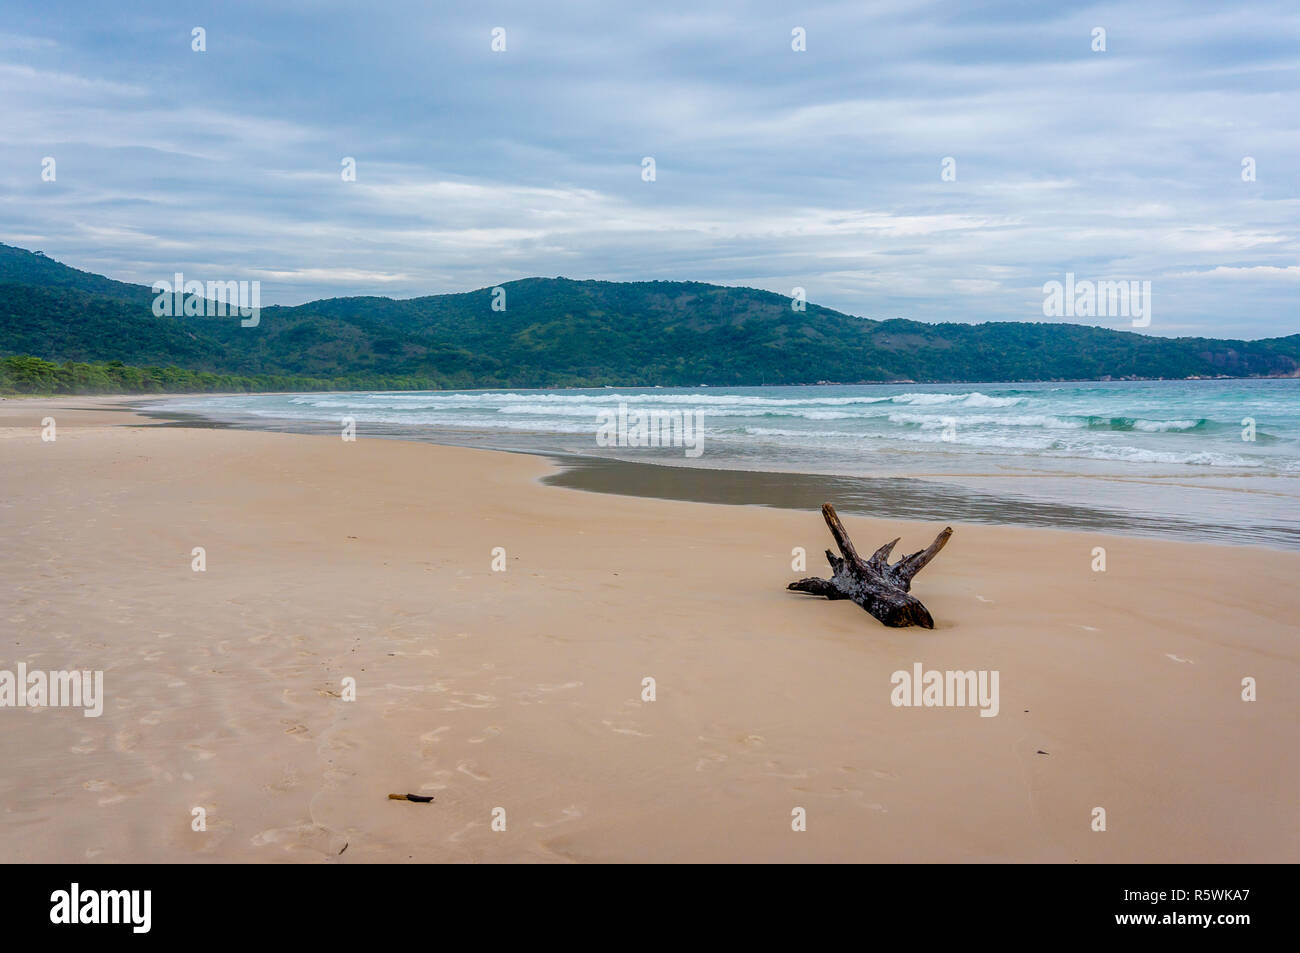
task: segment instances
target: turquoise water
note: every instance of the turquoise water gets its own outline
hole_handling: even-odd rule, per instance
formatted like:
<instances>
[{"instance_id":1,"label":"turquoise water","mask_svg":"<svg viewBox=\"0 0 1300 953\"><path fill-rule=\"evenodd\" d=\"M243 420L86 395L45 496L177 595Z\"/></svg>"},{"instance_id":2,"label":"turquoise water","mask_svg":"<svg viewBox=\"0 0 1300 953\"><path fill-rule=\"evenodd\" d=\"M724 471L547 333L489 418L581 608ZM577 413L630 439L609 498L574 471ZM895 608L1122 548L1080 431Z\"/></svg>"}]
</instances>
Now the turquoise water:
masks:
<instances>
[{"instance_id":1,"label":"turquoise water","mask_svg":"<svg viewBox=\"0 0 1300 953\"><path fill-rule=\"evenodd\" d=\"M867 478L913 477L1006 500L1009 514L1018 500L1103 508L1113 513L1175 519L1211 529L1206 538L1291 546L1300 535L1300 379L1243 381L1185 381L948 385L875 385L739 388L618 388L570 390L367 393L214 397L167 400L161 407L213 416L246 426L329 431L340 427L344 417L355 419L358 436L390 436L681 466ZM623 405L627 412L700 414L703 436L698 458L675 447L599 446L598 426Z\"/></svg>"}]
</instances>

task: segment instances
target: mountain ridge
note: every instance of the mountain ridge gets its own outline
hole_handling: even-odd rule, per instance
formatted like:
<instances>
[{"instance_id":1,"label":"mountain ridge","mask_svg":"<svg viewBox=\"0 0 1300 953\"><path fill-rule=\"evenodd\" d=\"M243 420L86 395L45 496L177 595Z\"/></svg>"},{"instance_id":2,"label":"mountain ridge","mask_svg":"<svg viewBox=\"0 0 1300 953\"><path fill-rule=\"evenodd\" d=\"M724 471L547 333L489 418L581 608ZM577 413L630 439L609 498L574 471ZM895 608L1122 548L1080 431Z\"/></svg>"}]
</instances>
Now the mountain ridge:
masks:
<instances>
[{"instance_id":1,"label":"mountain ridge","mask_svg":"<svg viewBox=\"0 0 1300 953\"><path fill-rule=\"evenodd\" d=\"M797 313L786 296L757 289L663 280L634 282L535 277L503 282L505 310L493 310L494 288L402 299L379 296L346 296L262 309L258 327L244 329L237 318L172 318L152 314L152 290L67 266L46 256L0 243L0 354L29 355L52 361L105 362L179 367L213 373L350 378L384 376L444 387L672 386L843 383L896 381L945 382L1218 377L1288 377L1300 375L1300 334L1253 341L1159 337L1093 326L1047 322L923 323L900 318L875 319L851 315L811 303Z\"/></svg>"}]
</instances>

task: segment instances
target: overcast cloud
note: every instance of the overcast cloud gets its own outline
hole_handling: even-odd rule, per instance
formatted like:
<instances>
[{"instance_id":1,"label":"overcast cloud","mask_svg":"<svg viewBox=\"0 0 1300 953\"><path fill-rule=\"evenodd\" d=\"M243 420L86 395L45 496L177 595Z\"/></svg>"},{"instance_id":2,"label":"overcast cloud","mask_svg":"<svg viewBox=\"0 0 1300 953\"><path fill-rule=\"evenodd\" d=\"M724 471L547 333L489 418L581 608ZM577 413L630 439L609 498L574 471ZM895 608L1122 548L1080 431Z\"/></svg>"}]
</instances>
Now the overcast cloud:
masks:
<instances>
[{"instance_id":1,"label":"overcast cloud","mask_svg":"<svg viewBox=\"0 0 1300 953\"><path fill-rule=\"evenodd\" d=\"M1043 284L1072 270L1079 278L1151 280L1154 333L1256 338L1297 332L1300 283L1300 14L1295 2L1078 4L860 3L330 3L59 3L7 0L0 30L0 239L118 279L149 283L181 270L198 279L261 279L264 304L368 293L404 297L478 288L533 275L619 280L685 279L764 288L861 315L937 321L1042 320ZM341 180L342 158L356 158L356 182ZM206 29L206 53L191 50L193 27ZM940 179L943 158L956 160L956 182ZM493 27L505 28L506 51L491 50ZM56 159L56 181L41 181L45 156ZM1092 51L1094 27L1106 29L1106 52ZM656 160L656 181L642 181L644 156ZM806 52L791 50L794 28L806 30ZM1256 181L1242 181L1243 158L1255 160Z\"/></svg>"}]
</instances>

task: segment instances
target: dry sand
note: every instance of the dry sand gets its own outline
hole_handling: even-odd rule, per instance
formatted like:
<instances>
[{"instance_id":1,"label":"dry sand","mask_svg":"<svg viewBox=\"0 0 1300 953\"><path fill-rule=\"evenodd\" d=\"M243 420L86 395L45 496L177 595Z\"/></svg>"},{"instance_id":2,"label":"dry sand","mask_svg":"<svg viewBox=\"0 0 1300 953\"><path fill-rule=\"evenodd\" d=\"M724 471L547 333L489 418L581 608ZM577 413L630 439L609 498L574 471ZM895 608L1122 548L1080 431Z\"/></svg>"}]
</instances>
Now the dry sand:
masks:
<instances>
[{"instance_id":1,"label":"dry sand","mask_svg":"<svg viewBox=\"0 0 1300 953\"><path fill-rule=\"evenodd\" d=\"M1300 861L1296 810L1300 659L1295 627L1300 554L1037 530L963 526L913 587L938 620L935 631L885 629L857 607L785 592L788 580L822 572L829 536L819 514L594 495L536 483L552 466L541 458L392 441L150 426L112 401L80 399L0 401L0 667L104 670L106 708L99 719L68 709L0 709L0 861L1017 861ZM999 671L1000 714L984 719L972 708L892 707L890 674L919 662L929 669ZM926 545L940 526L847 518L862 550L902 533L901 553ZM389 792L435 795L430 805L387 800ZM795 546L809 551L808 573L791 570ZM57 441L40 440L44 416L57 418ZM1107 572L1091 571L1093 547L1106 547ZM1241 700L1245 676L1258 679L1258 701ZM493 547L505 547L508 571L492 572ZM338 698L344 677L357 679L356 701ZM206 572L191 570L193 547L206 549ZM793 808L806 809L807 831L791 830ZM644 677L656 679L657 700L641 701ZM1096 806L1106 808L1107 831L1090 829ZM193 808L205 808L207 831L191 830ZM505 808L506 831L491 829L496 807Z\"/></svg>"}]
</instances>

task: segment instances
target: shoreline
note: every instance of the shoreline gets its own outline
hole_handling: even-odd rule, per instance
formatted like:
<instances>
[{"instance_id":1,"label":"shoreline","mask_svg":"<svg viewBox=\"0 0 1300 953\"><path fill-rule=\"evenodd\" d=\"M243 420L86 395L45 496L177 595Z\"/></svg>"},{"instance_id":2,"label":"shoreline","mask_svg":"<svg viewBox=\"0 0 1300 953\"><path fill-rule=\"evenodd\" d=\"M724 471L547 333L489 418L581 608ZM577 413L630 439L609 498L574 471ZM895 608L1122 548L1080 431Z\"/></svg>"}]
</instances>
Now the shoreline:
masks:
<instances>
[{"instance_id":1,"label":"shoreline","mask_svg":"<svg viewBox=\"0 0 1300 953\"><path fill-rule=\"evenodd\" d=\"M956 475L929 473L911 475L861 476L798 471L695 466L658 459L639 460L526 445L540 435L521 431L460 431L410 426L368 424L366 437L541 456L560 469L542 479L546 484L600 493L689 502L813 509L830 498L844 514L907 520L940 520L957 524L1107 533L1138 538L1259 548L1283 552L1300 551L1300 532L1276 526L1245 540L1239 525L1148 515L1100 506L1002 494ZM207 414L196 411L158 411L134 402L140 414L163 421L159 426L233 429L296 434L337 434L338 425L309 419ZM1060 476L1036 477L1027 471L1016 476L1018 480L1056 479Z\"/></svg>"},{"instance_id":2,"label":"shoreline","mask_svg":"<svg viewBox=\"0 0 1300 953\"><path fill-rule=\"evenodd\" d=\"M960 386L1036 384L1075 384L1256 381L1300 379L1300 372L1292 374L1252 375L1243 376L1225 375L1217 376L1195 375L1184 377L1126 377L1023 379L969 379L920 380L910 379L846 381L822 381L776 385L756 384L708 384L686 385L635 384L551 385L539 387L497 385L484 387L426 388L422 389L434 393L488 393L506 390L598 390L602 389L711 388L725 389L734 387L755 388L774 386L798 388L860 386ZM46 399L80 398L111 400L126 399L165 399L179 397L262 396L281 396L306 393L321 394L362 394L375 392L374 388L358 390L337 390L303 391L294 390L256 391L151 392L123 393L88 392L69 394L54 393L0 392L0 401L11 399ZM391 393L410 393L414 390L398 390Z\"/></svg>"}]
</instances>

